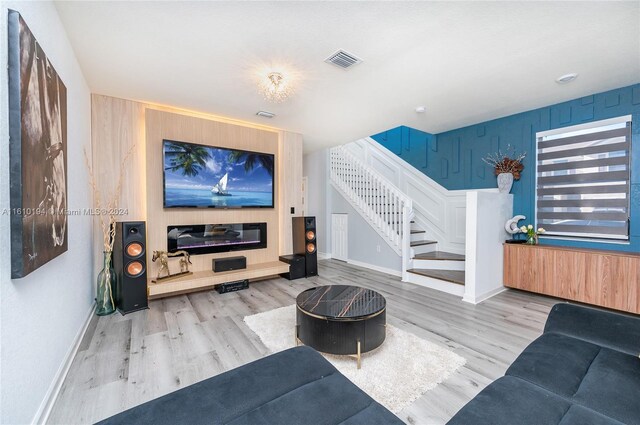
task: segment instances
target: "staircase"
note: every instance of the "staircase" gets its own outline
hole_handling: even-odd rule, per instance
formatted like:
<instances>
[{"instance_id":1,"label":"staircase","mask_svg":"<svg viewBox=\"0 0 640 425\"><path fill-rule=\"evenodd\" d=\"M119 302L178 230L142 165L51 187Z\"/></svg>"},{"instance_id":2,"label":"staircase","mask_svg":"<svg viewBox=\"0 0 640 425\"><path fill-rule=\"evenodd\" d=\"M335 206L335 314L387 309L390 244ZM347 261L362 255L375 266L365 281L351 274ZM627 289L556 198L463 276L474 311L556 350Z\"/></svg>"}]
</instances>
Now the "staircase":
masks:
<instances>
[{"instance_id":1,"label":"staircase","mask_svg":"<svg viewBox=\"0 0 640 425\"><path fill-rule=\"evenodd\" d=\"M414 220L416 206L411 198L381 174L360 160L343 146L330 149L331 177L331 184L354 208L402 259L402 280L460 296L464 294L465 255L437 250L439 242L434 235L430 235L427 229Z\"/></svg>"}]
</instances>

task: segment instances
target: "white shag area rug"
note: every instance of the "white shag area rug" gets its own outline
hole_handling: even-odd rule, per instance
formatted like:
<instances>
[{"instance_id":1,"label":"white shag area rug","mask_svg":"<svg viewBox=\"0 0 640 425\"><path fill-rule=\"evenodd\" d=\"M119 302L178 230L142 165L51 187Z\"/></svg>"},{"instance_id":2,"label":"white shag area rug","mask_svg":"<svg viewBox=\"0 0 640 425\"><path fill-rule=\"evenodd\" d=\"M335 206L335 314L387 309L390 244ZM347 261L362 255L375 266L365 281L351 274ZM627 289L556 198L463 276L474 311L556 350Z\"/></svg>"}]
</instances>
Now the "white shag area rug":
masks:
<instances>
[{"instance_id":1,"label":"white shag area rug","mask_svg":"<svg viewBox=\"0 0 640 425\"><path fill-rule=\"evenodd\" d=\"M386 339L380 347L362 356L362 367L358 371L355 359L347 356L324 355L339 371L365 392L392 412L397 413L426 392L435 387L467 362L464 358L450 351L390 325L387 325ZM252 331L256 333L271 352L278 352L294 346L294 330L296 318L295 304L261 313L244 317L245 322Z\"/></svg>"}]
</instances>

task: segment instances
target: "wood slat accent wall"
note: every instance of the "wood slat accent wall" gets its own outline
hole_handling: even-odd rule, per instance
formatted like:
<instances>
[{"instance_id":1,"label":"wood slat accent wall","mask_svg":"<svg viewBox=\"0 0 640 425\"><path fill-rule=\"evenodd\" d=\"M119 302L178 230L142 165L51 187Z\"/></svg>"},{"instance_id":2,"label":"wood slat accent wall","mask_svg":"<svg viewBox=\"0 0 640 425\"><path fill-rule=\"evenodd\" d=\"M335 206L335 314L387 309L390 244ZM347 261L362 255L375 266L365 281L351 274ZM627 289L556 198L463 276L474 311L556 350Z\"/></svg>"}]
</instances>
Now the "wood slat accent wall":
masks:
<instances>
[{"instance_id":1,"label":"wood slat accent wall","mask_svg":"<svg viewBox=\"0 0 640 425\"><path fill-rule=\"evenodd\" d=\"M262 263L278 261L279 251L279 202L280 188L278 184L282 165L278 153L278 133L233 125L220 122L155 110L147 110L145 115L146 121L146 175L147 197L147 244L150 250L167 250L167 226L212 223L218 224L225 223L267 222L267 248L247 251L199 255L191 257L193 271L204 271L211 270L211 259L242 255L246 256L248 264ZM181 141L207 145L270 153L275 155L275 208L249 209L163 208L163 162L162 145L163 139ZM150 268L155 275L157 264L152 264Z\"/></svg>"},{"instance_id":2,"label":"wood slat accent wall","mask_svg":"<svg viewBox=\"0 0 640 425\"><path fill-rule=\"evenodd\" d=\"M131 156L124 170L124 183L119 195L118 206L127 210L128 214L117 217L119 221L133 221L146 220L147 211L146 204L146 157L144 137L145 133L144 120L145 109L144 104L127 100L98 95L92 95L92 126L91 130L92 148L92 166L96 184L104 199L115 191L123 157L132 149ZM93 230L94 252L94 276L103 268L102 260L103 242L102 230L99 223L99 219L95 217Z\"/></svg>"},{"instance_id":3,"label":"wood slat accent wall","mask_svg":"<svg viewBox=\"0 0 640 425\"><path fill-rule=\"evenodd\" d=\"M128 164L119 204L130 212L120 220L142 220L147 221L150 276L155 275L155 265L151 264L150 251L166 248L166 225L211 222L240 222L245 221L268 222L268 249L219 254L215 256L246 255L250 264L278 261L278 254L291 254L291 216L301 214L302 202L302 135L263 126L172 107L92 94L92 162L97 184L103 193L113 191L122 158L132 145L136 147ZM161 142L163 138L274 153L276 157L275 209L214 210L176 209L162 209L162 189ZM94 236L96 274L102 267L101 231L95 219ZM194 271L211 270L211 255L192 257ZM296 214L290 214L290 207L295 207Z\"/></svg>"},{"instance_id":4,"label":"wood slat accent wall","mask_svg":"<svg viewBox=\"0 0 640 425\"><path fill-rule=\"evenodd\" d=\"M640 314L640 254L561 247L555 247L540 245L535 246L512 244L504 244L504 286L529 291L624 311Z\"/></svg>"},{"instance_id":5,"label":"wood slat accent wall","mask_svg":"<svg viewBox=\"0 0 640 425\"><path fill-rule=\"evenodd\" d=\"M302 200L302 184L303 172L301 163L303 156L303 140L302 135L296 133L286 132L280 132L280 140L277 158L281 166L278 180L280 189L280 232L282 236L280 237L279 252L281 256L293 253L292 229L292 217L297 216L301 216L303 207ZM294 208L294 213L291 213L291 208Z\"/></svg>"}]
</instances>

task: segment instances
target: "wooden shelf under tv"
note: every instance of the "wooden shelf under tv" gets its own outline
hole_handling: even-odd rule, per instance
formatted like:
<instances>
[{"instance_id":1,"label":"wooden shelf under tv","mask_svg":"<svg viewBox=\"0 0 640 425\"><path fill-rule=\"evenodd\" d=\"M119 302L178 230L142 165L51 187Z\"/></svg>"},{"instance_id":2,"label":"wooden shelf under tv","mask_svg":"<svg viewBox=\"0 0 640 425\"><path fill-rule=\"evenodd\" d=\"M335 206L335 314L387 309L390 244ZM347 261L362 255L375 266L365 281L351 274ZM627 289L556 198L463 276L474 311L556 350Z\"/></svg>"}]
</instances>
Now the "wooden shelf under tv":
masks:
<instances>
[{"instance_id":1,"label":"wooden shelf under tv","mask_svg":"<svg viewBox=\"0 0 640 425\"><path fill-rule=\"evenodd\" d=\"M219 284L234 281L246 279L259 279L277 275L281 273L285 273L289 271L289 265L279 261L251 264L244 269L225 272L199 271L187 276L164 282L153 283L151 278L148 279L148 293L149 299L155 299L174 295L178 294L210 289Z\"/></svg>"}]
</instances>

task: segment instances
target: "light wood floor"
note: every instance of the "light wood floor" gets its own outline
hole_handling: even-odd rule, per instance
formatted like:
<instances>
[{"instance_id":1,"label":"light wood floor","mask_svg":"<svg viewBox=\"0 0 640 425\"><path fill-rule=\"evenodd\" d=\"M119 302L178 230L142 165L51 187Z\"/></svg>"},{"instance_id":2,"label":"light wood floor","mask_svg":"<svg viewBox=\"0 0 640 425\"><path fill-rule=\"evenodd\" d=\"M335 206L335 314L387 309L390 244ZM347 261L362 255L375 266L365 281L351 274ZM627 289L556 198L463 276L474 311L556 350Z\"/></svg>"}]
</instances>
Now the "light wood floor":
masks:
<instances>
[{"instance_id":1,"label":"light wood floor","mask_svg":"<svg viewBox=\"0 0 640 425\"><path fill-rule=\"evenodd\" d=\"M293 304L298 293L316 285L349 283L377 290L386 297L388 305L387 319L390 324L452 350L467 359L467 364L446 381L424 395L401 412L400 417L408 424L442 424L489 383L500 376L527 344L541 334L547 314L557 300L512 290L504 292L478 305L463 303L459 297L402 282L398 278L332 260L320 262L319 277L291 281L276 279L254 283L246 290L222 295L209 291L177 296L151 302L150 309L125 316L118 314L94 319L86 334L51 413L49 423L92 423L144 402L267 355L267 350L257 337L242 321L245 316Z\"/></svg>"}]
</instances>

